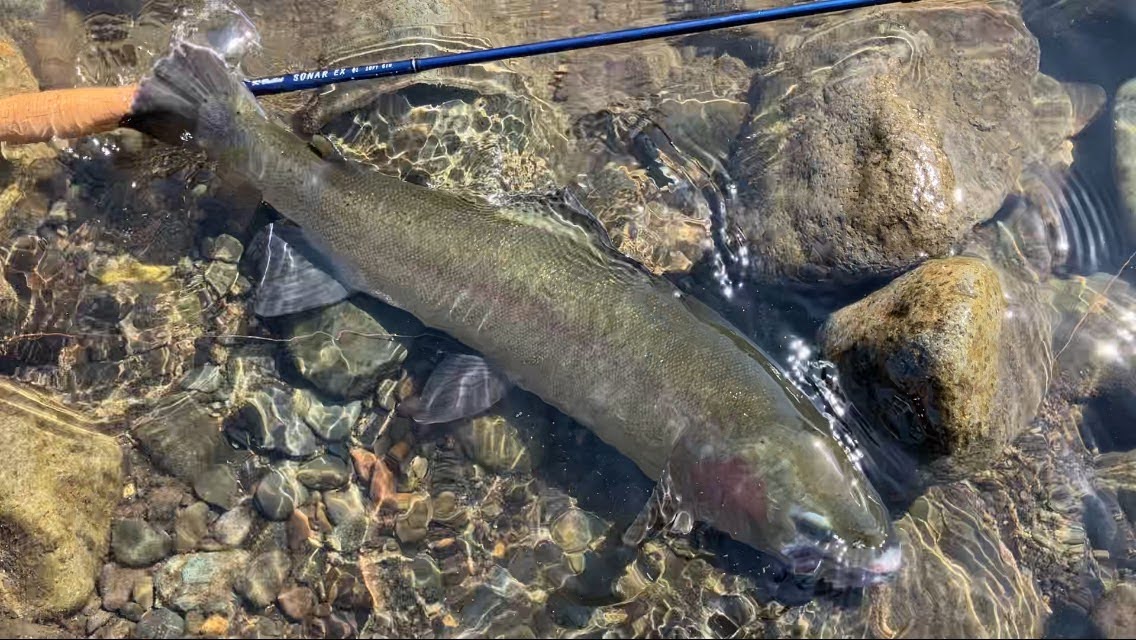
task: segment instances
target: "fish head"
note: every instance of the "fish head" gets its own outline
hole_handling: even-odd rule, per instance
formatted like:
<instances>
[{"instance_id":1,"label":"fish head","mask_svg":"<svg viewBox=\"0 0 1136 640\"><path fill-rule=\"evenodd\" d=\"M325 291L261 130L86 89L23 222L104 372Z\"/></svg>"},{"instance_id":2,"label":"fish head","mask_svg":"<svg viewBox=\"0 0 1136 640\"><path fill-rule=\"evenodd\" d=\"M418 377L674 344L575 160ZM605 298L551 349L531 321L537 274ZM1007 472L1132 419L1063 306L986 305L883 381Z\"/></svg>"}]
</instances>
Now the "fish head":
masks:
<instances>
[{"instance_id":1,"label":"fish head","mask_svg":"<svg viewBox=\"0 0 1136 640\"><path fill-rule=\"evenodd\" d=\"M759 430L706 428L682 434L667 465L666 480L680 507L693 517L756 549L779 557L795 574L818 576L837 586L863 586L888 580L900 567L901 554L887 510L865 474L836 439L814 428L800 425L764 426Z\"/></svg>"}]
</instances>

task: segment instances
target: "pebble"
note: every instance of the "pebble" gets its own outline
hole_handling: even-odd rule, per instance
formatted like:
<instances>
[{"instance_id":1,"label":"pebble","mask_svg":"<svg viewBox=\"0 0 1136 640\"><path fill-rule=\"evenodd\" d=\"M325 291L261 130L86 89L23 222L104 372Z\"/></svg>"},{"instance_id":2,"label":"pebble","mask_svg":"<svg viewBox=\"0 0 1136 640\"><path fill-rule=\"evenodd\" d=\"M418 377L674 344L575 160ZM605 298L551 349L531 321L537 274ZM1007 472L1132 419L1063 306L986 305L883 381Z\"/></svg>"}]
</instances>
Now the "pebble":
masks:
<instances>
[{"instance_id":1,"label":"pebble","mask_svg":"<svg viewBox=\"0 0 1136 640\"><path fill-rule=\"evenodd\" d=\"M319 400L314 393L308 390L301 390L298 394L298 405L303 408L300 412L303 416L305 421L312 430L324 440L335 442L345 440L350 434L352 428L357 421L361 413L362 405L361 401L354 401L345 405L339 404L325 403Z\"/></svg>"},{"instance_id":2,"label":"pebble","mask_svg":"<svg viewBox=\"0 0 1136 640\"><path fill-rule=\"evenodd\" d=\"M96 630L111 620L112 615L109 611L99 610L88 616L85 626L87 634L90 635Z\"/></svg>"},{"instance_id":3,"label":"pebble","mask_svg":"<svg viewBox=\"0 0 1136 640\"><path fill-rule=\"evenodd\" d=\"M123 618L114 618L107 624L96 631L95 638L126 638L132 636L137 625Z\"/></svg>"},{"instance_id":4,"label":"pebble","mask_svg":"<svg viewBox=\"0 0 1136 640\"><path fill-rule=\"evenodd\" d=\"M201 628L205 620L205 616L201 613L197 611L190 611L185 614L186 626L186 630L189 635L194 636L201 635Z\"/></svg>"},{"instance_id":5,"label":"pebble","mask_svg":"<svg viewBox=\"0 0 1136 640\"><path fill-rule=\"evenodd\" d=\"M291 392L278 385L272 384L254 392L240 410L240 417L227 423L226 429L231 438L244 446L265 451L275 451L289 457L302 458L309 456L318 450L318 443L312 431L296 413Z\"/></svg>"},{"instance_id":6,"label":"pebble","mask_svg":"<svg viewBox=\"0 0 1136 640\"><path fill-rule=\"evenodd\" d=\"M301 465L297 473L297 479L308 488L318 490L334 489L345 485L350 478L350 468L345 461L337 457L324 454Z\"/></svg>"},{"instance_id":7,"label":"pebble","mask_svg":"<svg viewBox=\"0 0 1136 640\"><path fill-rule=\"evenodd\" d=\"M301 559L296 565L293 573L297 582L303 585L308 586L318 593L326 594L325 581L327 575L328 553L307 553L301 555Z\"/></svg>"},{"instance_id":8,"label":"pebble","mask_svg":"<svg viewBox=\"0 0 1136 640\"><path fill-rule=\"evenodd\" d=\"M410 567L414 589L423 596L424 600L428 602L436 602L442 598L442 574L434 559L427 555L420 554L411 562Z\"/></svg>"},{"instance_id":9,"label":"pebble","mask_svg":"<svg viewBox=\"0 0 1136 640\"><path fill-rule=\"evenodd\" d=\"M239 274L237 265L230 263L218 261L213 261L209 263L204 272L203 277L205 281L218 296L223 296L227 294L236 282Z\"/></svg>"},{"instance_id":10,"label":"pebble","mask_svg":"<svg viewBox=\"0 0 1136 640\"><path fill-rule=\"evenodd\" d=\"M408 465L406 473L409 490L413 491L419 488L425 480L428 473L429 465L425 457L421 456L414 456Z\"/></svg>"},{"instance_id":11,"label":"pebble","mask_svg":"<svg viewBox=\"0 0 1136 640\"><path fill-rule=\"evenodd\" d=\"M221 637L228 635L229 625L229 621L225 616L217 615L212 615L204 620L199 627L199 633L208 636L216 636Z\"/></svg>"},{"instance_id":12,"label":"pebble","mask_svg":"<svg viewBox=\"0 0 1136 640\"><path fill-rule=\"evenodd\" d=\"M145 495L145 500L147 508L145 518L152 522L168 522L174 520L182 504L186 504L191 500L191 496L187 494L177 482L167 485L162 485L150 488Z\"/></svg>"},{"instance_id":13,"label":"pebble","mask_svg":"<svg viewBox=\"0 0 1136 640\"><path fill-rule=\"evenodd\" d=\"M298 552L305 550L307 547L308 541L313 535L312 529L308 518L304 511L297 509L292 514L287 523L287 529L288 547L292 550Z\"/></svg>"},{"instance_id":14,"label":"pebble","mask_svg":"<svg viewBox=\"0 0 1136 640\"><path fill-rule=\"evenodd\" d=\"M205 242L205 255L208 259L220 261L234 264L238 263L243 252L243 244L236 238L227 234L223 234Z\"/></svg>"},{"instance_id":15,"label":"pebble","mask_svg":"<svg viewBox=\"0 0 1136 640\"><path fill-rule=\"evenodd\" d=\"M346 563L330 567L326 573L327 599L335 608L351 610L371 607L373 602L367 587L360 567L353 563Z\"/></svg>"},{"instance_id":16,"label":"pebble","mask_svg":"<svg viewBox=\"0 0 1136 640\"><path fill-rule=\"evenodd\" d=\"M311 613L315 606L316 602L314 593L310 588L299 586L282 591L277 601L282 612L290 619L297 622L305 620Z\"/></svg>"},{"instance_id":17,"label":"pebble","mask_svg":"<svg viewBox=\"0 0 1136 640\"><path fill-rule=\"evenodd\" d=\"M1136 585L1127 583L1119 583L1098 602L1091 615L1092 621L1103 634L1105 638L1129 638L1136 637Z\"/></svg>"},{"instance_id":18,"label":"pebble","mask_svg":"<svg viewBox=\"0 0 1136 640\"><path fill-rule=\"evenodd\" d=\"M208 532L210 508L207 503L198 501L182 510L178 515L175 521L175 548L178 553L184 553L196 549Z\"/></svg>"},{"instance_id":19,"label":"pebble","mask_svg":"<svg viewBox=\"0 0 1136 640\"><path fill-rule=\"evenodd\" d=\"M331 548L340 553L355 553L362 547L366 539L368 528L368 522L365 518L347 519L334 527L328 537L328 542Z\"/></svg>"},{"instance_id":20,"label":"pebble","mask_svg":"<svg viewBox=\"0 0 1136 640\"><path fill-rule=\"evenodd\" d=\"M136 581L146 576L145 571L138 569L132 569L120 567L112 563L108 563L103 566L98 579L98 591L102 601L102 606L109 611L116 612L130 602Z\"/></svg>"},{"instance_id":21,"label":"pebble","mask_svg":"<svg viewBox=\"0 0 1136 640\"><path fill-rule=\"evenodd\" d=\"M532 407L528 401L507 396L500 406L493 409L493 413L476 417L455 433L455 437L469 456L481 466L500 473L531 472L543 459L543 436L550 428L543 411Z\"/></svg>"},{"instance_id":22,"label":"pebble","mask_svg":"<svg viewBox=\"0 0 1136 640\"><path fill-rule=\"evenodd\" d=\"M154 585L152 576L147 574L136 579L133 586L132 593L133 600L144 610L148 610L153 608L154 600Z\"/></svg>"},{"instance_id":23,"label":"pebble","mask_svg":"<svg viewBox=\"0 0 1136 640\"><path fill-rule=\"evenodd\" d=\"M213 364L207 364L189 372L183 379L181 383L182 388L187 390L210 394L219 390L224 381L223 370L219 367Z\"/></svg>"},{"instance_id":24,"label":"pebble","mask_svg":"<svg viewBox=\"0 0 1136 640\"><path fill-rule=\"evenodd\" d=\"M258 509L268 520L279 521L284 521L288 519L295 508L307 502L308 498L308 490L295 479L293 471L288 468L274 467L258 484L255 493L255 502Z\"/></svg>"},{"instance_id":25,"label":"pebble","mask_svg":"<svg viewBox=\"0 0 1136 640\"><path fill-rule=\"evenodd\" d=\"M373 465L369 487L369 493L372 500L376 505L385 506L392 504L395 498L395 488L396 486L394 474L384 461L380 460Z\"/></svg>"},{"instance_id":26,"label":"pebble","mask_svg":"<svg viewBox=\"0 0 1136 640\"><path fill-rule=\"evenodd\" d=\"M227 547L239 547L247 538L251 530L253 522L253 516L251 510L244 506L238 506L221 515L213 524L213 537L221 544Z\"/></svg>"},{"instance_id":27,"label":"pebble","mask_svg":"<svg viewBox=\"0 0 1136 640\"><path fill-rule=\"evenodd\" d=\"M224 444L218 429L218 420L192 395L176 394L139 420L133 430L133 434L150 459L160 468L187 482L192 482L195 477L208 467Z\"/></svg>"},{"instance_id":28,"label":"pebble","mask_svg":"<svg viewBox=\"0 0 1136 640\"><path fill-rule=\"evenodd\" d=\"M185 620L174 611L162 608L150 611L141 616L133 631L133 638L166 639L181 638L185 636Z\"/></svg>"},{"instance_id":29,"label":"pebble","mask_svg":"<svg viewBox=\"0 0 1136 640\"><path fill-rule=\"evenodd\" d=\"M357 475L365 481L370 480L372 470L377 461L376 455L367 449L359 448L353 448L349 451Z\"/></svg>"},{"instance_id":30,"label":"pebble","mask_svg":"<svg viewBox=\"0 0 1136 640\"><path fill-rule=\"evenodd\" d=\"M316 310L288 316L293 324L283 333L297 370L318 389L334 397L349 399L361 398L372 393L382 377L394 372L406 357L408 351L398 336L414 335L419 327L413 319L374 300L350 300Z\"/></svg>"},{"instance_id":31,"label":"pebble","mask_svg":"<svg viewBox=\"0 0 1136 640\"><path fill-rule=\"evenodd\" d=\"M249 553L240 549L232 551L202 552L174 556L161 565L154 575L155 590L162 603L178 611L185 612L197 610L206 613L229 613L233 604L232 584L244 573L249 561Z\"/></svg>"},{"instance_id":32,"label":"pebble","mask_svg":"<svg viewBox=\"0 0 1136 640\"><path fill-rule=\"evenodd\" d=\"M442 523L452 526L459 527L464 526L468 519L468 515L466 509L460 504L456 495L450 491L443 491L435 497L433 501L434 519Z\"/></svg>"},{"instance_id":33,"label":"pebble","mask_svg":"<svg viewBox=\"0 0 1136 640\"><path fill-rule=\"evenodd\" d=\"M225 511L233 508L239 501L241 497L241 491L236 472L230 465L219 464L211 466L195 478L193 487L195 494L202 500Z\"/></svg>"},{"instance_id":34,"label":"pebble","mask_svg":"<svg viewBox=\"0 0 1136 640\"><path fill-rule=\"evenodd\" d=\"M428 526L432 516L432 507L430 498L426 495L414 494L411 498L406 512L397 516L395 528L396 535L403 543L415 543L425 538Z\"/></svg>"},{"instance_id":35,"label":"pebble","mask_svg":"<svg viewBox=\"0 0 1136 640\"><path fill-rule=\"evenodd\" d=\"M129 602L119 610L119 615L133 622L139 622L145 612L139 604L135 602Z\"/></svg>"},{"instance_id":36,"label":"pebble","mask_svg":"<svg viewBox=\"0 0 1136 640\"><path fill-rule=\"evenodd\" d=\"M313 626L318 637L333 638L347 638L354 637L357 631L354 620L336 611L326 618L320 618L314 621Z\"/></svg>"},{"instance_id":37,"label":"pebble","mask_svg":"<svg viewBox=\"0 0 1136 640\"><path fill-rule=\"evenodd\" d=\"M262 554L256 557L249 566L244 576L236 582L236 591L256 608L261 609L267 606L276 600L288 575L291 563L287 554L280 550L274 550Z\"/></svg>"},{"instance_id":38,"label":"pebble","mask_svg":"<svg viewBox=\"0 0 1136 640\"><path fill-rule=\"evenodd\" d=\"M573 507L558 515L550 526L550 534L554 542L567 554L574 554L583 552L607 529L606 524L602 520L583 510Z\"/></svg>"},{"instance_id":39,"label":"pebble","mask_svg":"<svg viewBox=\"0 0 1136 640\"><path fill-rule=\"evenodd\" d=\"M112 548L115 558L120 564L130 567L147 567L164 558L171 552L173 545L171 537L163 531L159 531L144 521L137 519L116 520L112 526Z\"/></svg>"},{"instance_id":40,"label":"pebble","mask_svg":"<svg viewBox=\"0 0 1136 640\"><path fill-rule=\"evenodd\" d=\"M329 519L333 524L337 525L350 520L365 518L365 509L361 492L356 485L352 484L344 489L324 492L323 497Z\"/></svg>"}]
</instances>

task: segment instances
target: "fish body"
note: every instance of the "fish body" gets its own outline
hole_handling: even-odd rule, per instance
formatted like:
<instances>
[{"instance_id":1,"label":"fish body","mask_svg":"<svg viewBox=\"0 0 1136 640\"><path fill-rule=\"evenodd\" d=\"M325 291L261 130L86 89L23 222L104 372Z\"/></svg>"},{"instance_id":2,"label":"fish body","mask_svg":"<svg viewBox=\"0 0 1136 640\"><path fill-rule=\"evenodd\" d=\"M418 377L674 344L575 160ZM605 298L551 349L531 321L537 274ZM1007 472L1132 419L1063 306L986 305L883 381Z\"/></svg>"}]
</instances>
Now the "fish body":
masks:
<instances>
[{"instance_id":1,"label":"fish body","mask_svg":"<svg viewBox=\"0 0 1136 640\"><path fill-rule=\"evenodd\" d=\"M755 547L795 562L802 554L862 573L872 580L891 573L899 564L889 519L870 483L832 436L827 421L766 356L707 307L618 255L584 227L515 202L496 204L425 188L314 153L308 144L267 119L251 95L210 50L179 43L142 85L134 106L135 114L172 114L184 120L193 137L218 162L247 176L262 190L264 200L334 254L353 287L391 303L475 349L515 383L584 424L634 462L648 477L666 480L666 490L689 515Z\"/></svg>"}]
</instances>

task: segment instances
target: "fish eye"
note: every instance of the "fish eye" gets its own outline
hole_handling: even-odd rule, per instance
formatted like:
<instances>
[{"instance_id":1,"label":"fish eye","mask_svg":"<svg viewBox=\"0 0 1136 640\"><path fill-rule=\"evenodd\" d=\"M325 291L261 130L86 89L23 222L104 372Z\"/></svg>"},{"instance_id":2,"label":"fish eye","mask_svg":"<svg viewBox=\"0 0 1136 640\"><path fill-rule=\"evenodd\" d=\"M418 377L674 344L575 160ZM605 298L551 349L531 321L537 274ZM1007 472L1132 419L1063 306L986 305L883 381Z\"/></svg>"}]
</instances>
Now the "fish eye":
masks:
<instances>
[{"instance_id":1,"label":"fish eye","mask_svg":"<svg viewBox=\"0 0 1136 640\"><path fill-rule=\"evenodd\" d=\"M830 520L825 516L809 511L795 513L793 517L799 532L805 534L810 538L816 540L825 540L832 536L832 526Z\"/></svg>"}]
</instances>

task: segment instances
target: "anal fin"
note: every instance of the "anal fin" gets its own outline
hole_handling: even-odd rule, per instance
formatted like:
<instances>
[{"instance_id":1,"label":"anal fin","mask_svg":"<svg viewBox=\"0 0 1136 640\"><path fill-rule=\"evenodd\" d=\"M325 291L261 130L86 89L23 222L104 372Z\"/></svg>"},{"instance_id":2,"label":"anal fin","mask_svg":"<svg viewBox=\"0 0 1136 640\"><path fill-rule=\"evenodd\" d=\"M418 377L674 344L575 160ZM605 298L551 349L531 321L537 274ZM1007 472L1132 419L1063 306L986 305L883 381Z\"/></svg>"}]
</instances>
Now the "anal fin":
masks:
<instances>
[{"instance_id":1,"label":"anal fin","mask_svg":"<svg viewBox=\"0 0 1136 640\"><path fill-rule=\"evenodd\" d=\"M316 247L300 228L274 223L263 228L252 241L250 252L260 276L256 284L254 303L254 314L263 317L274 317L291 314L339 302L356 292L356 288L344 274L344 269L336 265L334 259Z\"/></svg>"},{"instance_id":2,"label":"anal fin","mask_svg":"<svg viewBox=\"0 0 1136 640\"><path fill-rule=\"evenodd\" d=\"M468 354L448 354L429 377L420 395L403 402L399 407L400 412L421 424L435 424L449 422L474 416L488 410L502 398L511 386L506 377L492 367L480 356Z\"/></svg>"}]
</instances>

